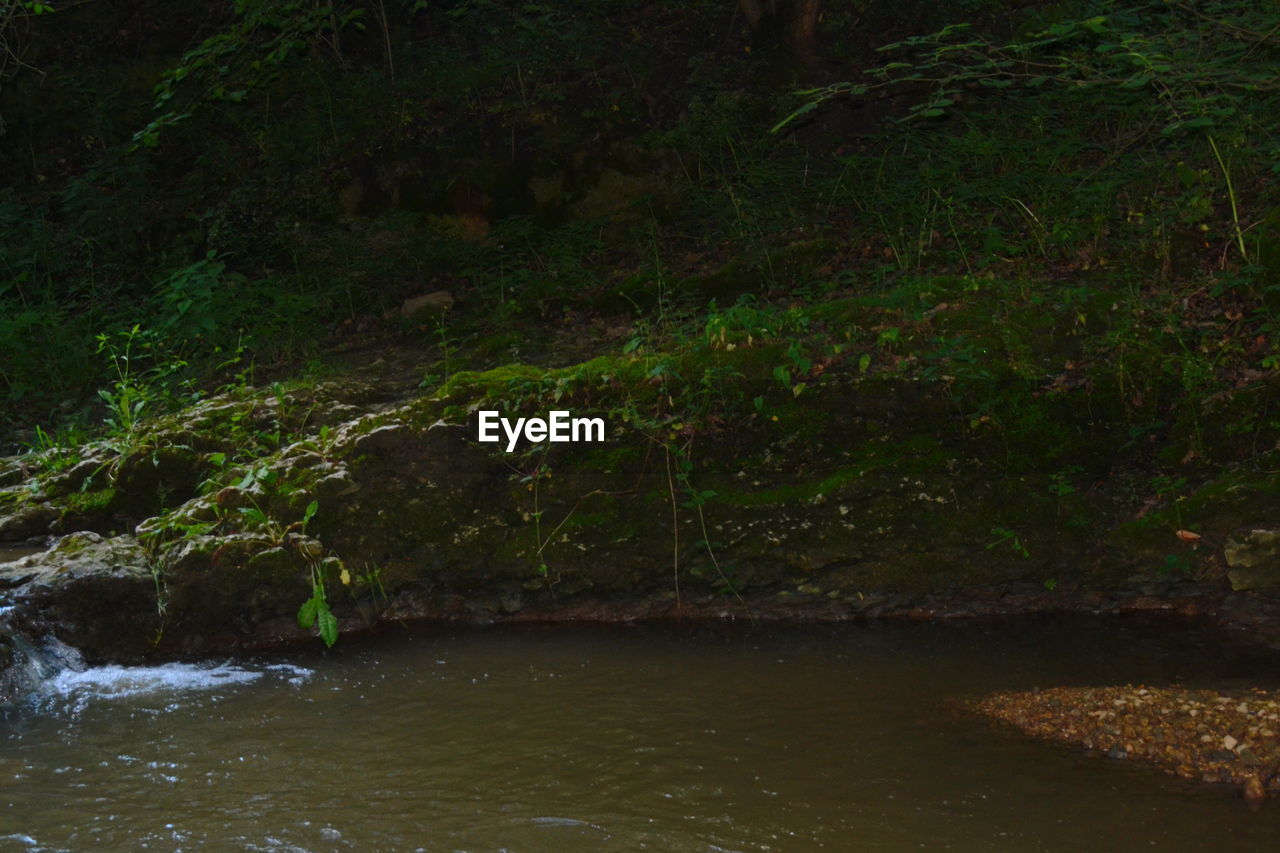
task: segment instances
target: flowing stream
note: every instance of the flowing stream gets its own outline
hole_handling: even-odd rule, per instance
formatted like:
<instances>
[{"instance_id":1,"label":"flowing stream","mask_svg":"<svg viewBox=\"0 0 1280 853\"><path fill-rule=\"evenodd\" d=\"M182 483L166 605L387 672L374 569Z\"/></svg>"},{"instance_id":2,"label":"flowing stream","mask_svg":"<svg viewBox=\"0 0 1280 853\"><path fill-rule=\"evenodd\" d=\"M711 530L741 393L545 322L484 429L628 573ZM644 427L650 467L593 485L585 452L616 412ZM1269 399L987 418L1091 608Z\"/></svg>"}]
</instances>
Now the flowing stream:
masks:
<instances>
[{"instance_id":1,"label":"flowing stream","mask_svg":"<svg viewBox=\"0 0 1280 853\"><path fill-rule=\"evenodd\" d=\"M836 851L941 849L966 851L1263 850L1280 838L1280 802L1251 808L1231 789L1183 782L1138 765L1098 758L1067 747L1028 742L959 708L955 700L999 688L1092 683L1276 684L1276 658L1230 650L1197 628L1158 622L1065 619L964 626L892 625L746 629L742 626L415 628L365 642L343 639L333 652L298 654L265 660L64 671L19 705L0 712L0 851L633 851Z\"/></svg>"}]
</instances>

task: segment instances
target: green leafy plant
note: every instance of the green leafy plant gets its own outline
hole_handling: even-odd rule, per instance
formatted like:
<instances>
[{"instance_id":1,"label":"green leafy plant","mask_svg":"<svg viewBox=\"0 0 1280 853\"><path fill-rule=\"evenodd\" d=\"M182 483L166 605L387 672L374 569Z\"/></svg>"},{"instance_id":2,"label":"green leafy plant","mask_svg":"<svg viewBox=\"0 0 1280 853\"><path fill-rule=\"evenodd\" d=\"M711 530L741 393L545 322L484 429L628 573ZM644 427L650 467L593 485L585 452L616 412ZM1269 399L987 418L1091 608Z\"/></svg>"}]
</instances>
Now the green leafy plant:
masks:
<instances>
[{"instance_id":1,"label":"green leafy plant","mask_svg":"<svg viewBox=\"0 0 1280 853\"><path fill-rule=\"evenodd\" d=\"M1005 544L1007 544L1016 552L1020 554L1025 558L1030 557L1029 552L1016 532L1007 528L996 526L991 529L991 533L998 538L985 546L989 550Z\"/></svg>"},{"instance_id":2,"label":"green leafy plant","mask_svg":"<svg viewBox=\"0 0 1280 853\"><path fill-rule=\"evenodd\" d=\"M1073 482L1077 478L1083 473L1083 469L1079 466L1072 465L1051 474L1049 490L1051 494L1060 499L1076 493L1077 489Z\"/></svg>"},{"instance_id":3,"label":"green leafy plant","mask_svg":"<svg viewBox=\"0 0 1280 853\"><path fill-rule=\"evenodd\" d=\"M1181 528L1183 524L1181 513L1181 505L1183 494L1188 484L1187 478L1182 476L1164 475L1157 475L1151 479L1151 486L1159 499L1169 502L1174 511L1176 525Z\"/></svg>"},{"instance_id":4,"label":"green leafy plant","mask_svg":"<svg viewBox=\"0 0 1280 853\"><path fill-rule=\"evenodd\" d=\"M996 90L1018 87L1032 90L1054 85L1077 93L1095 89L1106 90L1110 99L1126 102L1162 120L1164 133L1213 127L1235 117L1244 104L1234 92L1274 93L1277 89L1275 77L1262 54L1274 43L1275 10L1246 0L1214 0L1196 4L1157 0L1110 4L1106 14L1063 20L1015 41L1001 41L977 34L969 24L954 24L932 34L917 36L877 48L880 52L901 57L867 71L867 82L845 82L797 93L809 99L775 126L775 133L830 100L863 96L876 90L914 88L928 95L910 109L908 119L938 118L955 109L973 88Z\"/></svg>"},{"instance_id":5,"label":"green leafy plant","mask_svg":"<svg viewBox=\"0 0 1280 853\"><path fill-rule=\"evenodd\" d=\"M297 622L300 628L308 630L315 626L318 635L327 647L331 647L337 642L339 629L337 618L332 612L329 606L325 589L323 562L313 560L309 565L309 579L313 593L301 606L297 615Z\"/></svg>"},{"instance_id":6,"label":"green leafy plant","mask_svg":"<svg viewBox=\"0 0 1280 853\"><path fill-rule=\"evenodd\" d=\"M117 342L104 333L97 336L99 353L107 352L116 377L110 388L99 390L99 396L106 404L109 413L105 422L110 429L127 443L131 440L144 411L154 400L153 390L133 363L134 347L144 335L136 324L127 332L120 335Z\"/></svg>"},{"instance_id":7,"label":"green leafy plant","mask_svg":"<svg viewBox=\"0 0 1280 853\"><path fill-rule=\"evenodd\" d=\"M235 16L229 29L208 38L183 56L180 63L165 73L155 88L154 108L160 114L134 135L135 144L147 147L159 146L162 133L184 121L205 104L218 102L239 103L280 76L291 57L305 51L309 44L323 45L342 62L341 33L348 27L360 28L365 10L339 2L310 2L306 0L235 0Z\"/></svg>"},{"instance_id":8,"label":"green leafy plant","mask_svg":"<svg viewBox=\"0 0 1280 853\"><path fill-rule=\"evenodd\" d=\"M754 294L745 294L733 305L723 309L718 308L715 299L711 301L707 311L704 328L705 341L712 347L730 349L742 345L751 346L758 338L762 341L778 338L785 335L802 333L808 329L810 320L797 305L784 309L762 303Z\"/></svg>"},{"instance_id":9,"label":"green leafy plant","mask_svg":"<svg viewBox=\"0 0 1280 853\"><path fill-rule=\"evenodd\" d=\"M45 431L39 424L34 427L35 439L28 444L27 455L47 474L57 473L72 467L81 460L80 447L85 438L77 430L59 431L52 434Z\"/></svg>"},{"instance_id":10,"label":"green leafy plant","mask_svg":"<svg viewBox=\"0 0 1280 853\"><path fill-rule=\"evenodd\" d=\"M294 531L305 534L306 526L318 510L318 501L312 500L305 509L303 517L300 521L285 525L273 519L254 502L251 506L237 508L239 513L262 528L267 534L272 542L278 544L284 542L286 535Z\"/></svg>"},{"instance_id":11,"label":"green leafy plant","mask_svg":"<svg viewBox=\"0 0 1280 853\"><path fill-rule=\"evenodd\" d=\"M98 394L108 410L104 422L116 442L117 449L123 454L133 447L138 435L140 422L162 404L175 400L174 385L189 390L191 381L179 378L187 366L186 362L173 356L162 344L157 336L135 324L131 329L113 335L102 332L96 336L98 353L106 356L113 378L109 387L100 389Z\"/></svg>"}]
</instances>

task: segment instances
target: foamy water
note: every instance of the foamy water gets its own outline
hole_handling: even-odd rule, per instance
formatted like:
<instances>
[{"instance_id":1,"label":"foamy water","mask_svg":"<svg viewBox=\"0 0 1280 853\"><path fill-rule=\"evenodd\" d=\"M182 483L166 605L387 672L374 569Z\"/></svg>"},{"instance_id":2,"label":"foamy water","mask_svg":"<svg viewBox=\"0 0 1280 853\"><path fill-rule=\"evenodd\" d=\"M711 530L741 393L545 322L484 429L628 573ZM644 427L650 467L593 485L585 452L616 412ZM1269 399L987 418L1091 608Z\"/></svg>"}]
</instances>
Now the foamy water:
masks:
<instances>
[{"instance_id":1,"label":"foamy water","mask_svg":"<svg viewBox=\"0 0 1280 853\"><path fill-rule=\"evenodd\" d=\"M305 682L312 674L312 670L289 664L252 665L225 663L170 663L154 666L129 666L109 665L89 668L82 671L64 670L46 681L32 697L36 705L45 710L54 710L61 706L79 712L92 703L113 701L131 697L177 698L187 694L223 691L267 679L282 681L296 686Z\"/></svg>"}]
</instances>

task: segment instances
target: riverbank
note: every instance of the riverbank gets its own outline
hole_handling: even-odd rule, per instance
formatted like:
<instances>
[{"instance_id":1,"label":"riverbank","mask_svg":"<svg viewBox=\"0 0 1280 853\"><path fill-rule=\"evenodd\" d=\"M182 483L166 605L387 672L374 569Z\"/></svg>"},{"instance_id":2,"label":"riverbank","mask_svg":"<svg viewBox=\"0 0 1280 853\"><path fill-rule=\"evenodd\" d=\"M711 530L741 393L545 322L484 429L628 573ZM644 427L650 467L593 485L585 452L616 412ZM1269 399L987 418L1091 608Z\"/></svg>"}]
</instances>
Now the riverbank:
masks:
<instances>
[{"instance_id":1,"label":"riverbank","mask_svg":"<svg viewBox=\"0 0 1280 853\"><path fill-rule=\"evenodd\" d=\"M1037 738L1060 741L1102 753L1113 759L1128 759L1152 765L1178 777L1239 786L1246 800L1261 800L1280 791L1280 691L1256 689L1201 690L1129 685L1122 687L1064 688L996 693L972 703L977 711Z\"/></svg>"},{"instance_id":2,"label":"riverbank","mask_svg":"<svg viewBox=\"0 0 1280 853\"><path fill-rule=\"evenodd\" d=\"M870 298L839 295L768 317L807 331L804 350L784 346L758 310L719 314L707 322L714 333L633 348L606 340L582 344L586 359L559 366L500 360L484 346L481 321L458 316L457 327L480 324L448 357L476 366L442 374L441 352L406 343L393 332L322 378L238 386L91 442L52 447L0 461L0 539L57 544L4 568L3 598L39 614L91 658L195 652L287 640L299 629L300 606L325 615L326 641L387 619L429 617L468 620L713 616L727 618L978 618L1031 612L1121 612L1133 609L1205 615L1261 645L1277 642L1280 536L1271 526L1280 498L1261 426L1247 435L1211 419L1268 405L1275 383L1264 377L1211 400L1173 400L1191 415L1152 433L1132 435L1131 388L1115 384L1115 364L1104 359L1078 364L1070 383L1058 375L1019 376L1006 365L1082 344L1082 326L1055 335L1015 331L1047 312L1034 290L993 282L969 290L964 279L933 280L924 304L947 305L901 318L895 342L835 343L840 328L870 326L889 302L912 295L919 283ZM565 410L605 425L603 442L520 442L516 452L479 440L478 410L507 412L514 417ZM931 372L942 315L972 333L996 333L985 311L999 305L1001 344L974 351L965 378ZM1171 390L1150 376L1151 393Z\"/></svg>"}]
</instances>

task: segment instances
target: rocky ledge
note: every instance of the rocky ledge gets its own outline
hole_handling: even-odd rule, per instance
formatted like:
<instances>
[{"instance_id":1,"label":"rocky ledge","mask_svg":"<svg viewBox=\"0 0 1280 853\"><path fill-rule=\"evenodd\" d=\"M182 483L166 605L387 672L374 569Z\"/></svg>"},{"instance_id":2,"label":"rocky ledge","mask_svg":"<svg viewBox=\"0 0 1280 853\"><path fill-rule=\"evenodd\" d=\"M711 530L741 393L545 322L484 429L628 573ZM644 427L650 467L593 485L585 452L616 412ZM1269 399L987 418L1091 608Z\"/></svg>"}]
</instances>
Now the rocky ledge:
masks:
<instances>
[{"instance_id":1,"label":"rocky ledge","mask_svg":"<svg viewBox=\"0 0 1280 853\"><path fill-rule=\"evenodd\" d=\"M1255 800L1280 793L1280 691L1259 689L1217 691L1139 686L1116 687L1072 687L995 693L973 703L978 712L1013 726L1034 737L1065 742L1105 753L1110 758L1139 760L1183 778L1238 785L1247 799Z\"/></svg>"},{"instance_id":2,"label":"rocky ledge","mask_svg":"<svg viewBox=\"0 0 1280 853\"><path fill-rule=\"evenodd\" d=\"M419 384L375 365L317 384L234 389L86 444L0 459L0 543L38 542L41 553L0 563L0 643L11 636L8 671L53 639L77 649L88 663L220 654L325 639L414 618L468 621L726 618L812 620L975 618L1045 612L1157 612L1215 620L1247 644L1280 644L1280 449L1256 450L1257 438L1207 434L1208 418L1171 425L1163 439L1134 448L1125 400L1102 380L1058 389L995 372L1001 394L1016 392L1020 421L1000 425L957 406L958 383L916 375L906 360L873 368L860 359L834 359L801 386L780 386L775 369L786 354L780 343L740 336L732 348L718 340L666 354L607 356L557 369L517 363ZM604 441L552 444L525 439L514 451L479 438L479 411L536 416L563 409L605 422ZM1223 422L1280 400L1278 379L1214 404ZM876 316L848 315L870 328Z\"/></svg>"}]
</instances>

